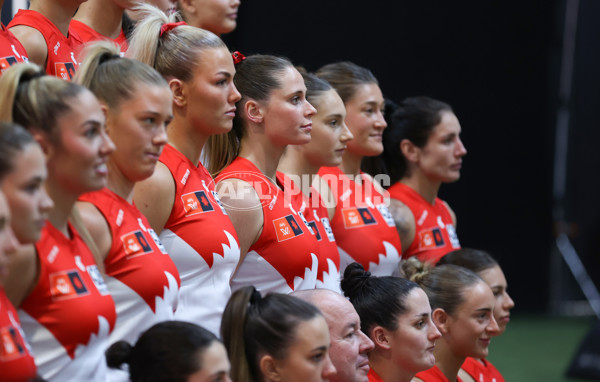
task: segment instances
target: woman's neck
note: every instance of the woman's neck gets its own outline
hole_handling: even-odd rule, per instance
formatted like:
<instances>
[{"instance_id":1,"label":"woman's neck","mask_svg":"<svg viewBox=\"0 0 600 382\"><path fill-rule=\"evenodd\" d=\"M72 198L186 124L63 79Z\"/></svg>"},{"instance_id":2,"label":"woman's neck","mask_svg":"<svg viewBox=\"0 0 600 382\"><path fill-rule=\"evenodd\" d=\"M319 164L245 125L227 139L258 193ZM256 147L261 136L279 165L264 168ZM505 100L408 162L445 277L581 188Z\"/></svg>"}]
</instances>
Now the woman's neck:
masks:
<instances>
[{"instance_id":1,"label":"woman's neck","mask_svg":"<svg viewBox=\"0 0 600 382\"><path fill-rule=\"evenodd\" d=\"M64 3L51 0L45 1L38 0L31 4L30 9L38 12L42 14L52 22L66 38L67 37L70 22L74 13L76 12L78 5L69 4L68 6L62 4Z\"/></svg>"},{"instance_id":2,"label":"woman's neck","mask_svg":"<svg viewBox=\"0 0 600 382\"><path fill-rule=\"evenodd\" d=\"M122 29L122 17L125 9L120 7L112 0L88 0L81 4L74 18L75 19L85 24L97 32L104 36L115 40L120 34Z\"/></svg>"},{"instance_id":3,"label":"woman's neck","mask_svg":"<svg viewBox=\"0 0 600 382\"><path fill-rule=\"evenodd\" d=\"M446 342L443 338L436 341L436 345L434 351L435 360L436 360L435 364L446 377L451 382L457 380L458 373L460 369L466 358L462 356L458 356L454 354Z\"/></svg>"},{"instance_id":4,"label":"woman's neck","mask_svg":"<svg viewBox=\"0 0 600 382\"><path fill-rule=\"evenodd\" d=\"M279 162L285 150L285 147L277 146L273 145L271 141L267 139L264 135L258 136L252 134L248 134L241 139L239 156L249 160L267 177L274 180Z\"/></svg>"},{"instance_id":5,"label":"woman's neck","mask_svg":"<svg viewBox=\"0 0 600 382\"><path fill-rule=\"evenodd\" d=\"M320 167L309 163L297 146L291 146L287 148L279 162L277 170L289 176L293 176L293 179L302 192L307 196L309 196L311 187L314 179Z\"/></svg>"},{"instance_id":6,"label":"woman's neck","mask_svg":"<svg viewBox=\"0 0 600 382\"><path fill-rule=\"evenodd\" d=\"M167 126L168 143L174 147L193 163L196 167L199 163L202 150L208 138L208 136L202 134L182 117L175 114L175 117L171 123Z\"/></svg>"},{"instance_id":7,"label":"woman's neck","mask_svg":"<svg viewBox=\"0 0 600 382\"><path fill-rule=\"evenodd\" d=\"M68 220L74 205L79 195L73 195L67 192L59 185L55 183L49 178L46 183L46 190L49 196L52 200L54 204L54 208L48 213L48 221L57 229L65 235L65 237L71 237L68 228Z\"/></svg>"},{"instance_id":8,"label":"woman's neck","mask_svg":"<svg viewBox=\"0 0 600 382\"><path fill-rule=\"evenodd\" d=\"M350 175L359 175L361 172L361 163L363 156L355 154L347 150L343 155L342 162L339 166L343 173Z\"/></svg>"},{"instance_id":9,"label":"woman's neck","mask_svg":"<svg viewBox=\"0 0 600 382\"><path fill-rule=\"evenodd\" d=\"M438 194L439 189L441 185L441 182L432 182L420 172L415 172L413 171L410 176L405 177L400 180L400 182L412 188L424 198L428 202L433 205Z\"/></svg>"},{"instance_id":10,"label":"woman's neck","mask_svg":"<svg viewBox=\"0 0 600 382\"><path fill-rule=\"evenodd\" d=\"M385 351L379 348L377 348L369 353L369 365L381 378L384 382L409 382L414 378L415 374L401 369L394 361L390 351Z\"/></svg>"},{"instance_id":11,"label":"woman's neck","mask_svg":"<svg viewBox=\"0 0 600 382\"><path fill-rule=\"evenodd\" d=\"M109 158L108 163L107 161L108 173L107 188L124 199L131 204L133 203L133 191L135 183L126 177L114 162L114 161Z\"/></svg>"}]
</instances>

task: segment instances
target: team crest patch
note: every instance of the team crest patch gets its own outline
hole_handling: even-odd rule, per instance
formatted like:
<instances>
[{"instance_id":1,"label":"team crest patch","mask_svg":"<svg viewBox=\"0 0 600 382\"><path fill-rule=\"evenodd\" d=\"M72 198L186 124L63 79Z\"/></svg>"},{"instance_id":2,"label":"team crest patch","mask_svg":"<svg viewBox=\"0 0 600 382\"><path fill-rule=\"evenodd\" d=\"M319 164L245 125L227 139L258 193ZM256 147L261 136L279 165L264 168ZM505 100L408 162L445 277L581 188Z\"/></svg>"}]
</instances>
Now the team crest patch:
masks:
<instances>
[{"instance_id":1,"label":"team crest patch","mask_svg":"<svg viewBox=\"0 0 600 382\"><path fill-rule=\"evenodd\" d=\"M8 57L4 57L0 58L0 72L3 73L11 66L17 63L17 59L13 56L6 56Z\"/></svg>"},{"instance_id":2,"label":"team crest patch","mask_svg":"<svg viewBox=\"0 0 600 382\"><path fill-rule=\"evenodd\" d=\"M50 287L53 300L62 300L85 296L89 293L88 289L84 283L78 271L76 270L72 270L68 271L63 271L50 274Z\"/></svg>"},{"instance_id":3,"label":"team crest patch","mask_svg":"<svg viewBox=\"0 0 600 382\"><path fill-rule=\"evenodd\" d=\"M185 216L192 216L199 213L214 211L214 208L211 203L207 195L204 191L194 191L196 192L187 193L181 196L181 198L186 214Z\"/></svg>"},{"instance_id":4,"label":"team crest patch","mask_svg":"<svg viewBox=\"0 0 600 382\"><path fill-rule=\"evenodd\" d=\"M304 233L298 224L295 218L291 214L284 217L276 219L273 222L275 229L278 242L284 241L295 237L300 235Z\"/></svg>"},{"instance_id":5,"label":"team crest patch","mask_svg":"<svg viewBox=\"0 0 600 382\"><path fill-rule=\"evenodd\" d=\"M65 62L67 63L55 63L55 68L56 76L63 79L64 80L72 80L72 79L75 74L75 68L74 64L70 62Z\"/></svg>"},{"instance_id":6,"label":"team crest patch","mask_svg":"<svg viewBox=\"0 0 600 382\"><path fill-rule=\"evenodd\" d=\"M359 227L376 224L378 223L372 213L365 207L360 208L355 207L351 208L347 208L342 210L344 225L346 229Z\"/></svg>"},{"instance_id":7,"label":"team crest patch","mask_svg":"<svg viewBox=\"0 0 600 382\"><path fill-rule=\"evenodd\" d=\"M152 248L144 236L141 230L137 230L121 236L121 239L126 256L129 258L135 257L149 253L153 252Z\"/></svg>"},{"instance_id":8,"label":"team crest patch","mask_svg":"<svg viewBox=\"0 0 600 382\"><path fill-rule=\"evenodd\" d=\"M5 362L13 360L21 357L26 354L25 348L25 344L21 340L18 334L16 329L12 326L6 326L1 328L0 329L0 361Z\"/></svg>"},{"instance_id":9,"label":"team crest patch","mask_svg":"<svg viewBox=\"0 0 600 382\"><path fill-rule=\"evenodd\" d=\"M422 250L432 249L442 247L446 244L445 243L440 227L434 227L434 228L423 230L419 232L419 249Z\"/></svg>"}]
</instances>

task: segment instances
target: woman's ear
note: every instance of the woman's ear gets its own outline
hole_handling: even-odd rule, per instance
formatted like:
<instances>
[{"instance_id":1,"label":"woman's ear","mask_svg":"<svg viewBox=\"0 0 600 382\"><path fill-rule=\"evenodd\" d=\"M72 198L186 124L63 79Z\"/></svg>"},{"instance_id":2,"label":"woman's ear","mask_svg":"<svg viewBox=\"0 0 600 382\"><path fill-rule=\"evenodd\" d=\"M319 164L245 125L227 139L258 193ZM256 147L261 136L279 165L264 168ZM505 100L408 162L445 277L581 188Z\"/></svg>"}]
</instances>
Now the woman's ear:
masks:
<instances>
[{"instance_id":1,"label":"woman's ear","mask_svg":"<svg viewBox=\"0 0 600 382\"><path fill-rule=\"evenodd\" d=\"M419 149L418 147L414 145L414 143L407 139L403 139L400 143L400 149L403 155L408 161L413 162L417 162L419 157Z\"/></svg>"},{"instance_id":2,"label":"woman's ear","mask_svg":"<svg viewBox=\"0 0 600 382\"><path fill-rule=\"evenodd\" d=\"M440 308L436 308L432 313L432 319L434 323L442 335L448 333L449 331L449 321L450 317L449 316L445 311L444 309Z\"/></svg>"},{"instance_id":3,"label":"woman's ear","mask_svg":"<svg viewBox=\"0 0 600 382\"><path fill-rule=\"evenodd\" d=\"M174 78L168 81L168 83L172 93L173 97L173 101L176 106L181 107L186 106L187 102L187 89L184 82L178 79Z\"/></svg>"},{"instance_id":4,"label":"woman's ear","mask_svg":"<svg viewBox=\"0 0 600 382\"><path fill-rule=\"evenodd\" d=\"M380 326L375 326L371 331L370 337L373 341L377 347L387 350L391 349L390 336L388 331Z\"/></svg>"},{"instance_id":5,"label":"woman's ear","mask_svg":"<svg viewBox=\"0 0 600 382\"><path fill-rule=\"evenodd\" d=\"M195 4L193 1L189 0L180 0L179 3L180 6L182 11L185 11L185 13L194 15L197 13L197 9Z\"/></svg>"},{"instance_id":6,"label":"woman's ear","mask_svg":"<svg viewBox=\"0 0 600 382\"><path fill-rule=\"evenodd\" d=\"M259 103L254 100L248 100L244 105L244 111L246 115L249 120L255 123L262 123L264 119L264 109Z\"/></svg>"},{"instance_id":7,"label":"woman's ear","mask_svg":"<svg viewBox=\"0 0 600 382\"><path fill-rule=\"evenodd\" d=\"M268 355L264 355L259 361L259 367L262 373L265 377L265 381L282 381L281 375L278 367L277 362L272 356Z\"/></svg>"},{"instance_id":8,"label":"woman's ear","mask_svg":"<svg viewBox=\"0 0 600 382\"><path fill-rule=\"evenodd\" d=\"M32 135L34 139L40 146L45 156L46 160L54 154L54 146L51 142L46 133L39 131L31 131Z\"/></svg>"}]
</instances>

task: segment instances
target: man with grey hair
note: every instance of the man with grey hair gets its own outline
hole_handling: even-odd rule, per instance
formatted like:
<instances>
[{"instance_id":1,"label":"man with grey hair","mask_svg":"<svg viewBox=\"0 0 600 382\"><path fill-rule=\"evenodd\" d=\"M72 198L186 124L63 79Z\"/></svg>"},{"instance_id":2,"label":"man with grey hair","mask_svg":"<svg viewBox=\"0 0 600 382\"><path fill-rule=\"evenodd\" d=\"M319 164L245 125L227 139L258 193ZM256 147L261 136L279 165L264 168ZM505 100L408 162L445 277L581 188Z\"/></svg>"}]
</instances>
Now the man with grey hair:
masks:
<instances>
[{"instance_id":1,"label":"man with grey hair","mask_svg":"<svg viewBox=\"0 0 600 382\"><path fill-rule=\"evenodd\" d=\"M293 291L292 296L300 298L316 306L323 314L329 327L331 343L329 355L331 360L337 371L335 375L329 378L329 382L368 382L367 374L369 370L367 353L374 348L374 343L360 330L360 319L352 304L344 297L338 293L325 289Z\"/></svg>"}]
</instances>

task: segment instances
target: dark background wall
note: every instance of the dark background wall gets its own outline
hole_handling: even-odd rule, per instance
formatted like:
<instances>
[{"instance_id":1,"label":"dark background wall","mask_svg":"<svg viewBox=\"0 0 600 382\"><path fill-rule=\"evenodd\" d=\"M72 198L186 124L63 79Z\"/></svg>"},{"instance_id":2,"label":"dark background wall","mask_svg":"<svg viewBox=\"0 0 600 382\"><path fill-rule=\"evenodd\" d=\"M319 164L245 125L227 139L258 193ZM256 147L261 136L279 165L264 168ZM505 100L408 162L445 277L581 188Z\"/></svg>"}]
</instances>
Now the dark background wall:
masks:
<instances>
[{"instance_id":1,"label":"dark background wall","mask_svg":"<svg viewBox=\"0 0 600 382\"><path fill-rule=\"evenodd\" d=\"M497 257L503 266L519 311L541 311L547 309L550 298L550 259L553 246L552 179L558 84L566 0L468 1L423 0L417 1L374 0L242 0L237 30L224 38L232 50L241 50L244 54L265 53L284 55L311 71L331 61L350 60L371 69L379 79L384 95L394 100L417 95L426 95L446 101L453 106L463 128L463 140L468 150L460 182L442 186L441 196L449 202L458 215L458 234L463 246L487 249ZM600 286L600 256L597 242L600 228L600 209L596 195L599 188L600 132L597 113L600 108L600 23L600 0L581 0L575 63L569 155L568 191L566 204L567 220L572 223L574 243L590 273ZM572 280L564 286L571 291L562 297L581 296ZM8 23L10 0L6 0L3 21Z\"/></svg>"}]
</instances>

